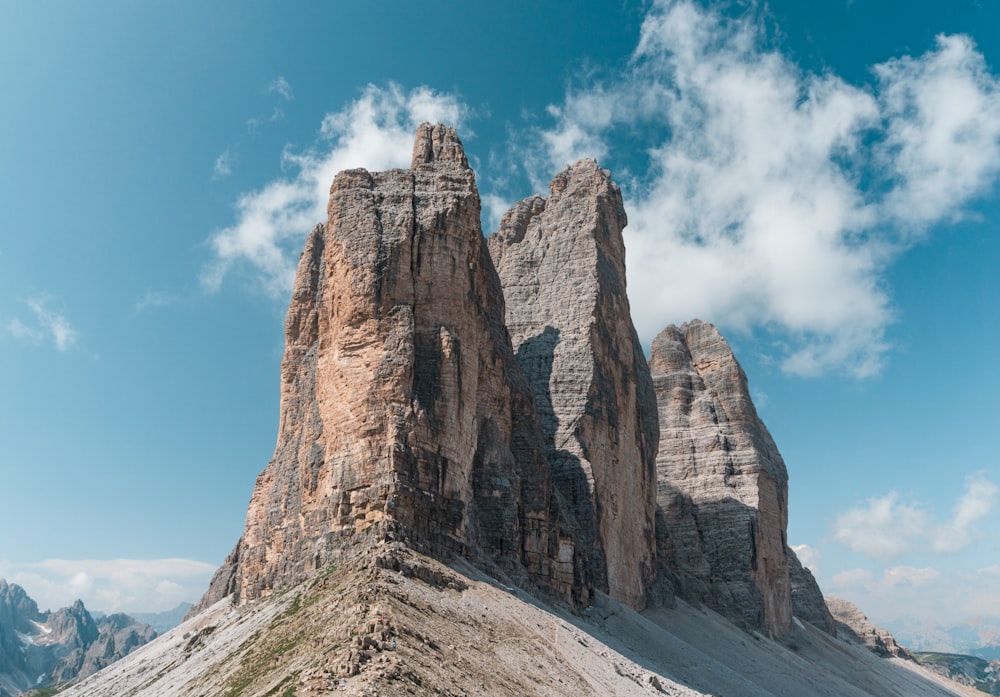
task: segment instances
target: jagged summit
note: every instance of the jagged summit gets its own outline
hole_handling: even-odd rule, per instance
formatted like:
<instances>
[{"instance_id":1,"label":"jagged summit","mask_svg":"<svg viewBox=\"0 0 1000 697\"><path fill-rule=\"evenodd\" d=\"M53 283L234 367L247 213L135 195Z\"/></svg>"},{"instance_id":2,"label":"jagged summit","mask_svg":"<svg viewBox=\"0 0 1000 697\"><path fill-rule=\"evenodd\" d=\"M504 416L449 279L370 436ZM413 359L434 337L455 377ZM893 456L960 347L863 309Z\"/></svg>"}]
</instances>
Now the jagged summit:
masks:
<instances>
[{"instance_id":1,"label":"jagged summit","mask_svg":"<svg viewBox=\"0 0 1000 697\"><path fill-rule=\"evenodd\" d=\"M468 161L462 144L454 128L446 125L424 123L417 129L413 151L411 169L416 170L424 166L436 166L451 163L465 169L469 169Z\"/></svg>"},{"instance_id":2,"label":"jagged summit","mask_svg":"<svg viewBox=\"0 0 1000 697\"><path fill-rule=\"evenodd\" d=\"M53 611L40 612L37 603L19 586L0 579L0 697L19 695L33 688L55 688L88 676L102 669L155 638L157 634L153 628L125 614L115 614L95 620L80 599L68 607Z\"/></svg>"},{"instance_id":3,"label":"jagged summit","mask_svg":"<svg viewBox=\"0 0 1000 697\"><path fill-rule=\"evenodd\" d=\"M504 323L503 295L481 231L479 196L460 141L452 127L423 125L417 132L412 169L375 173L355 169L337 174L331 188L326 225L313 229L300 262L286 327L286 350L282 365L281 420L274 458L258 479L248 512L245 535L217 577L204 603L234 592L244 601L256 598L328 564L361 532L405 540L435 554L459 554L570 599L589 594L584 552L576 549L576 532L562 515L546 464L531 390L516 362Z\"/></svg>"},{"instance_id":4,"label":"jagged summit","mask_svg":"<svg viewBox=\"0 0 1000 697\"><path fill-rule=\"evenodd\" d=\"M629 316L622 231L627 221L619 189L594 160L582 160L556 175L546 195L516 203L488 242L482 234L475 178L454 128L424 124L417 131L411 168L372 173L359 168L335 175L326 219L307 236L287 317L278 437L274 457L257 479L242 537L188 621L117 670L88 680L67 693L73 697L202 695L443 694L525 695L643 694L850 697L955 695L912 668L878 659L846 625L835 623L812 576L786 547L787 475L783 461L751 401L746 376L715 327L698 321L663 330L646 361Z\"/></svg>"},{"instance_id":5,"label":"jagged summit","mask_svg":"<svg viewBox=\"0 0 1000 697\"><path fill-rule=\"evenodd\" d=\"M507 307L506 322L518 360L532 384L545 442L548 463L555 483L582 532L582 542L590 552L594 575L601 589L637 609L645 606L655 572L654 550L655 458L658 429L652 381L631 317L626 290L623 230L627 221L620 190L594 159L584 159L558 173L550 184L548 199L535 196L519 202L503 217L499 230L489 238L489 248L500 277Z\"/></svg>"}]
</instances>

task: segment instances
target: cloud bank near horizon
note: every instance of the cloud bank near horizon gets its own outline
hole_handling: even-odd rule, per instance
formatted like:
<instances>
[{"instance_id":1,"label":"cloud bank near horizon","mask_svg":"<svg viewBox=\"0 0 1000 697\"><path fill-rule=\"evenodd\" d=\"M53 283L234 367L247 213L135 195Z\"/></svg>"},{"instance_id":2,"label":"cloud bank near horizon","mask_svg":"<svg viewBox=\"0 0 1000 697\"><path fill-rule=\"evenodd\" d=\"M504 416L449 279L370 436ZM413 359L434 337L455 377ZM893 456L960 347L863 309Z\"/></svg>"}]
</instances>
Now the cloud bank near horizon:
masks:
<instances>
[{"instance_id":1,"label":"cloud bank near horizon","mask_svg":"<svg viewBox=\"0 0 1000 697\"><path fill-rule=\"evenodd\" d=\"M837 372L862 378L878 373L891 346L885 331L895 318L885 270L935 224L960 218L969 202L992 187L1000 167L1000 83L968 36L939 36L934 47L920 56L903 56L873 67L873 85L854 87L835 75L807 73L767 43L762 21L750 15L732 19L689 0L660 0L649 10L627 70L567 91L561 103L547 107L548 127L535 126L478 174L487 218L497 220L511 192L499 190L513 167L521 169L539 191L560 168L582 157L597 157L606 166L629 161L616 172L626 196L629 291L635 324L645 343L667 324L700 317L731 331L768 334L784 371L805 377ZM294 173L238 197L235 223L210 237L214 258L202 277L205 288L215 290L235 266L249 266L263 287L280 296L289 291L302 239L324 217L330 181L338 170L361 166L374 170L408 165L415 126L424 121L446 121L462 129L472 111L459 97L423 86L409 91L391 83L386 87L367 86L358 99L324 118L316 146L302 153L285 152L282 165ZM632 151L617 150L627 140Z\"/></svg>"},{"instance_id":2,"label":"cloud bank near horizon","mask_svg":"<svg viewBox=\"0 0 1000 697\"><path fill-rule=\"evenodd\" d=\"M194 560L171 558L154 560L112 559L108 560L82 560L50 559L34 562L0 561L0 577L21 586L36 602L41 610L54 610L71 605L79 598L89 610L108 612L158 612L172 609L183 602L196 602L204 593L217 566Z\"/></svg>"}]
</instances>

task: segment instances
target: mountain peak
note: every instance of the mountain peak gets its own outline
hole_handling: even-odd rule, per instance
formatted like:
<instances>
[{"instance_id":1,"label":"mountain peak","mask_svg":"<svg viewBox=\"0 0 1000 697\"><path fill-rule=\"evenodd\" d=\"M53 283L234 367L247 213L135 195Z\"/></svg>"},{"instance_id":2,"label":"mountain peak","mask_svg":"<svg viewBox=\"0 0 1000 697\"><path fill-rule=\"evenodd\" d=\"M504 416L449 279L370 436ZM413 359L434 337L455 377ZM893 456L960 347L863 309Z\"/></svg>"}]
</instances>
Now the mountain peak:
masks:
<instances>
[{"instance_id":1,"label":"mountain peak","mask_svg":"<svg viewBox=\"0 0 1000 697\"><path fill-rule=\"evenodd\" d=\"M465 169L469 168L468 161L461 141L455 128L441 124L422 123L417 130L413 150L411 168L415 170L425 166L443 164L453 164Z\"/></svg>"}]
</instances>

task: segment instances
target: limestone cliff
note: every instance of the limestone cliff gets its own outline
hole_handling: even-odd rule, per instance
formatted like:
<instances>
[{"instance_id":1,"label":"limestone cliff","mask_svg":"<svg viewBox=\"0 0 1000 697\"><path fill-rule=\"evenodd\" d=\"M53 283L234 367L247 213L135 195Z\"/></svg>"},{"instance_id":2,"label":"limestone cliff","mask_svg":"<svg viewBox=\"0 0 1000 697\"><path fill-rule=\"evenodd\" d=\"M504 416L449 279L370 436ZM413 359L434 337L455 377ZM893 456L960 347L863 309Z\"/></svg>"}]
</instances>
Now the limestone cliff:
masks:
<instances>
[{"instance_id":1,"label":"limestone cliff","mask_svg":"<svg viewBox=\"0 0 1000 697\"><path fill-rule=\"evenodd\" d=\"M789 548L788 552L792 608L795 617L808 622L829 634L835 636L837 632L836 623L812 572L802 564L793 550Z\"/></svg>"},{"instance_id":2,"label":"limestone cliff","mask_svg":"<svg viewBox=\"0 0 1000 697\"><path fill-rule=\"evenodd\" d=\"M506 323L519 361L532 383L553 478L583 534L599 584L615 598L641 610L654 572L655 455L659 436L655 398L647 364L631 320L625 280L625 253L622 234L626 219L620 190L593 159L585 159L559 173L550 184L548 199L537 196L521 201L503 217L499 230L489 238L489 248L501 280L506 306Z\"/></svg>"},{"instance_id":3,"label":"limestone cliff","mask_svg":"<svg viewBox=\"0 0 1000 697\"><path fill-rule=\"evenodd\" d=\"M585 600L590 588L585 555L573 543L578 535L559 514L558 495L551 482L530 386L516 362L504 323L504 297L480 227L480 202L473 175L454 129L424 124L417 133L411 169L376 173L354 170L338 173L331 188L327 224L313 229L301 258L286 326L286 350L282 365L281 418L274 458L258 479L249 507L244 537L217 575L202 605L233 592L246 601L298 580L335 560L341 546L362 533L400 539L436 554L458 553L520 579L534 582L568 599Z\"/></svg>"},{"instance_id":4,"label":"limestone cliff","mask_svg":"<svg viewBox=\"0 0 1000 697\"><path fill-rule=\"evenodd\" d=\"M875 626L869 619L856 605L844 599L833 597L826 597L826 603L837 625L837 634L840 638L860 643L875 654L884 658L890 658L894 657L912 660L912 656L908 649L900 645L889 631L883 628Z\"/></svg>"},{"instance_id":5,"label":"limestone cliff","mask_svg":"<svg viewBox=\"0 0 1000 697\"><path fill-rule=\"evenodd\" d=\"M751 401L746 377L725 340L712 325L695 320L679 327L669 326L653 340L649 362L659 407L660 439L657 461L658 546L661 551L661 572L674 580L681 594L703 602L741 626L763 629L775 636L789 632L792 619L791 587L785 537L787 524L787 474L783 460Z\"/></svg>"}]
</instances>

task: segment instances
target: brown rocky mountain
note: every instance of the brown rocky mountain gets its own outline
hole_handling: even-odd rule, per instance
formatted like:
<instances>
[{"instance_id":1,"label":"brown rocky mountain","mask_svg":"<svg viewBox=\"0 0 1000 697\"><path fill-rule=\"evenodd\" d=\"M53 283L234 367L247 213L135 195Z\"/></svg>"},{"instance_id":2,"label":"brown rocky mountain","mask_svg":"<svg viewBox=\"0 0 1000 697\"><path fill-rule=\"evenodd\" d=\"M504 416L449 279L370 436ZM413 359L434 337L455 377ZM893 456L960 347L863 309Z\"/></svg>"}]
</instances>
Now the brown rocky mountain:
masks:
<instances>
[{"instance_id":1,"label":"brown rocky mountain","mask_svg":"<svg viewBox=\"0 0 1000 697\"><path fill-rule=\"evenodd\" d=\"M648 366L631 323L625 287L622 198L610 175L588 159L557 174L547 196L518 202L489 243L483 238L476 182L454 129L426 124L418 130L410 169L376 173L353 169L335 176L326 221L311 231L300 263L287 319L277 446L252 495L243 536L185 623L115 667L70 688L65 697L385 695L715 695L823 697L934 696L970 694L898 657L880 658L832 620L815 580L786 547L787 471L753 405L743 371L718 331L706 322L667 328L654 342Z\"/></svg>"},{"instance_id":2,"label":"brown rocky mountain","mask_svg":"<svg viewBox=\"0 0 1000 697\"><path fill-rule=\"evenodd\" d=\"M379 538L407 540L417 548L438 555L458 554L569 599L585 601L590 591L586 559L575 543L580 534L561 516L529 385L516 362L504 322L504 298L480 225L480 203L474 177L453 128L425 125L418 130L411 169L374 173L356 169L338 174L332 185L326 225L313 229L301 260L286 324L286 351L282 365L281 417L275 457L258 479L249 507L245 535L216 577L202 607L230 593L247 602L301 579L335 559L346 539L366 531Z\"/></svg>"},{"instance_id":3,"label":"brown rocky mountain","mask_svg":"<svg viewBox=\"0 0 1000 697\"><path fill-rule=\"evenodd\" d=\"M156 631L124 614L110 615L95 621L81 601L60 610L42 612L21 587L0 579L0 697L15 697L31 689L59 686L87 677L110 665L157 636Z\"/></svg>"}]
</instances>

